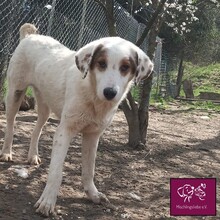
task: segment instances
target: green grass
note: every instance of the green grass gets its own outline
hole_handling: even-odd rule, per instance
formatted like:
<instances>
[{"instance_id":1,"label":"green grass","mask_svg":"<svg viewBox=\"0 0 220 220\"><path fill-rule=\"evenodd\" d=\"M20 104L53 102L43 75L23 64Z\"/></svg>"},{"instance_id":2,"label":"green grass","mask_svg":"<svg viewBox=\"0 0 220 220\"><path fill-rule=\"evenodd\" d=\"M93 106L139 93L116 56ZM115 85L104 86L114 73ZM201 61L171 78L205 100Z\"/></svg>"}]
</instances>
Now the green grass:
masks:
<instances>
[{"instance_id":1,"label":"green grass","mask_svg":"<svg viewBox=\"0 0 220 220\"><path fill-rule=\"evenodd\" d=\"M157 96L154 94L152 94L151 97L150 101L150 105L155 107L159 110L167 110L172 109L173 103L175 106L179 106L179 109L183 108L189 110L189 111L194 110L207 110L207 111L211 110L220 113L220 104L217 104L210 101L178 101L169 97L168 98L164 98L159 96Z\"/></svg>"},{"instance_id":2,"label":"green grass","mask_svg":"<svg viewBox=\"0 0 220 220\"><path fill-rule=\"evenodd\" d=\"M194 95L197 96L202 92L211 92L220 93L220 63L213 64L206 66L202 66L194 65L191 63L184 63L184 73L183 80L187 79L192 81L193 83L193 87ZM176 79L176 71L172 71L174 72L171 72L171 78ZM179 96L185 96L185 95L182 89Z\"/></svg>"},{"instance_id":3,"label":"green grass","mask_svg":"<svg viewBox=\"0 0 220 220\"><path fill-rule=\"evenodd\" d=\"M200 92L213 92L220 93L220 63L213 64L206 66L191 65L193 64L191 63L184 63L184 72L183 81L184 79L188 79L192 80L193 83L194 93L195 96L198 96ZM181 95L184 95L183 92L184 91L181 91Z\"/></svg>"},{"instance_id":4,"label":"green grass","mask_svg":"<svg viewBox=\"0 0 220 220\"><path fill-rule=\"evenodd\" d=\"M211 92L220 93L220 63L213 64L206 66L200 66L185 62L184 65L184 73L183 80L188 79L192 80L193 84L193 86L194 96L197 97L200 93L201 92ZM214 110L219 112L220 110L220 104L216 104L212 102L208 101L203 101L187 102L183 101L179 103L181 106L194 110L192 109ZM156 94L156 89L154 88L153 87L152 92L150 104L159 107L159 109L165 109L169 108L169 103L176 102L170 98L166 98L158 97ZM169 72L171 81L175 84L177 76L177 69L176 71ZM183 91L183 89L181 89L180 96L185 97L185 95Z\"/></svg>"},{"instance_id":5,"label":"green grass","mask_svg":"<svg viewBox=\"0 0 220 220\"><path fill-rule=\"evenodd\" d=\"M32 88L30 87L28 87L26 93L27 96L29 97L33 97L33 95Z\"/></svg>"},{"instance_id":6,"label":"green grass","mask_svg":"<svg viewBox=\"0 0 220 220\"><path fill-rule=\"evenodd\" d=\"M210 101L196 101L190 102L182 101L181 104L181 106L184 106L191 110L212 110L218 112L220 112L220 104L216 104Z\"/></svg>"},{"instance_id":7,"label":"green grass","mask_svg":"<svg viewBox=\"0 0 220 220\"><path fill-rule=\"evenodd\" d=\"M133 98L134 98L135 101L138 101L139 99L139 87L137 86L133 86L131 89L131 93Z\"/></svg>"},{"instance_id":8,"label":"green grass","mask_svg":"<svg viewBox=\"0 0 220 220\"><path fill-rule=\"evenodd\" d=\"M5 80L3 87L3 92L4 98L7 92L8 86L7 80ZM28 87L26 93L26 94L28 97L32 97L33 95L33 93L31 87Z\"/></svg>"},{"instance_id":9,"label":"green grass","mask_svg":"<svg viewBox=\"0 0 220 220\"><path fill-rule=\"evenodd\" d=\"M7 92L7 89L8 85L7 81L5 79L2 90L3 94L4 98Z\"/></svg>"}]
</instances>

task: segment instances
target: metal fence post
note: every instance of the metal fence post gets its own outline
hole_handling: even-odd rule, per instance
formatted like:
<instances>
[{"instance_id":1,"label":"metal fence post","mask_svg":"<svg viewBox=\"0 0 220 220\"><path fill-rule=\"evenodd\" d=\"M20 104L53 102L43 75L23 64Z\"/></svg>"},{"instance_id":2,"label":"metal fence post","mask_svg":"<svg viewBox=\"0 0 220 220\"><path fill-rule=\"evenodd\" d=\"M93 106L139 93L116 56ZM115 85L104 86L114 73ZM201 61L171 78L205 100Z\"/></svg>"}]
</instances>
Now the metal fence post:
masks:
<instances>
[{"instance_id":1,"label":"metal fence post","mask_svg":"<svg viewBox=\"0 0 220 220\"><path fill-rule=\"evenodd\" d=\"M79 34L78 42L77 47L77 49L81 48L82 45L83 35L85 24L85 19L87 6L88 0L85 0L83 4L83 8L81 20L81 26Z\"/></svg>"},{"instance_id":2,"label":"metal fence post","mask_svg":"<svg viewBox=\"0 0 220 220\"><path fill-rule=\"evenodd\" d=\"M55 12L56 0L53 0L52 5L52 7L49 20L47 31L47 35L50 36L51 35L51 31L53 22L54 14Z\"/></svg>"}]
</instances>

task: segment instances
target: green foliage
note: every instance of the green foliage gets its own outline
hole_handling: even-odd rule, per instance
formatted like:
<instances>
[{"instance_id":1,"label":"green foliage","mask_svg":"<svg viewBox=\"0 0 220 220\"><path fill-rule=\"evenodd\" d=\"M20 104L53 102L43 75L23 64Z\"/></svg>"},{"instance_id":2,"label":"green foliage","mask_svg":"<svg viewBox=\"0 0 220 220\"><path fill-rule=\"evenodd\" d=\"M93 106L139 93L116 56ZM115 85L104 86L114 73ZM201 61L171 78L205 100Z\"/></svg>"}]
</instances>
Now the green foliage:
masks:
<instances>
[{"instance_id":1,"label":"green foliage","mask_svg":"<svg viewBox=\"0 0 220 220\"><path fill-rule=\"evenodd\" d=\"M204 101L202 102L194 102L193 105L198 109L204 109L208 110L212 109L213 110L220 111L220 105L218 104L216 104L210 101Z\"/></svg>"},{"instance_id":2,"label":"green foliage","mask_svg":"<svg viewBox=\"0 0 220 220\"><path fill-rule=\"evenodd\" d=\"M184 79L190 80L192 81L194 94L196 96L198 96L200 92L211 92L220 93L220 63L217 63L203 66L199 65L192 64L191 62L185 62L184 65L184 73L182 81L186 80ZM173 84L175 84L177 76L177 70L174 70L169 72L170 82ZM180 96L185 96L185 95L182 89L180 92Z\"/></svg>"},{"instance_id":3,"label":"green foliage","mask_svg":"<svg viewBox=\"0 0 220 220\"><path fill-rule=\"evenodd\" d=\"M219 57L220 50L220 46L219 42L220 38L220 27L218 23L219 21L220 15L220 9L216 7L212 4L208 4L204 2L198 6L202 9L197 11L196 15L199 19L198 23L193 24L191 28L192 31L189 33L187 37L189 42L186 48L186 58L189 60L199 64L209 64L216 61L220 61L220 55Z\"/></svg>"},{"instance_id":4,"label":"green foliage","mask_svg":"<svg viewBox=\"0 0 220 220\"><path fill-rule=\"evenodd\" d=\"M210 101L199 101L187 102L183 101L182 100L181 105L186 107L191 110L212 110L218 112L220 112L220 105L218 104L216 104Z\"/></svg>"},{"instance_id":5,"label":"green foliage","mask_svg":"<svg viewBox=\"0 0 220 220\"><path fill-rule=\"evenodd\" d=\"M131 93L134 100L138 102L140 97L139 92L139 87L137 86L133 86L131 89Z\"/></svg>"},{"instance_id":6,"label":"green foliage","mask_svg":"<svg viewBox=\"0 0 220 220\"><path fill-rule=\"evenodd\" d=\"M28 87L26 93L27 96L29 97L33 97L33 95L32 88L30 87Z\"/></svg>"},{"instance_id":7,"label":"green foliage","mask_svg":"<svg viewBox=\"0 0 220 220\"><path fill-rule=\"evenodd\" d=\"M189 62L185 62L184 65L184 73L183 80L188 79L192 80L193 85L193 89L195 97L199 95L201 91L202 92L212 92L219 93L220 95L220 63L217 63L204 66L194 65L193 64ZM210 101L195 101L191 102L189 102L183 101L178 103L183 107L185 106L188 109L192 109L214 110L220 112L220 104L216 104ZM169 109L169 105L176 101L170 98L165 98L158 96L157 92L155 87L152 88L150 104L158 108L159 109ZM169 73L171 83L175 83L177 75L177 71L176 70L174 71L170 71ZM182 88L180 95L180 96L185 97L185 95Z\"/></svg>"},{"instance_id":8,"label":"green foliage","mask_svg":"<svg viewBox=\"0 0 220 220\"><path fill-rule=\"evenodd\" d=\"M195 63L202 64L209 64L216 61L220 61L220 43L219 45L220 37L220 8L216 7L214 4L209 1L194 1L194 3L198 8L195 14L199 20L191 24L186 28L192 30L182 35L176 34L172 27L167 26L165 22L161 27L159 36L164 39L163 47L171 57L175 55L177 57L181 56L182 51L184 51L184 59Z\"/></svg>"},{"instance_id":9,"label":"green foliage","mask_svg":"<svg viewBox=\"0 0 220 220\"><path fill-rule=\"evenodd\" d=\"M6 79L3 85L3 95L5 98L8 88L8 83ZM33 93L31 87L28 87L26 93L26 94L28 97L32 97L33 95Z\"/></svg>"},{"instance_id":10,"label":"green foliage","mask_svg":"<svg viewBox=\"0 0 220 220\"><path fill-rule=\"evenodd\" d=\"M167 100L164 98L160 96L156 96L155 94L152 94L150 101L150 105L155 107L159 110L165 110L167 108L168 104Z\"/></svg>"},{"instance_id":11,"label":"green foliage","mask_svg":"<svg viewBox=\"0 0 220 220\"><path fill-rule=\"evenodd\" d=\"M213 92L220 93L220 63L212 64L206 66L202 66L194 65L193 64L188 62L189 63L184 63L184 67L185 65L183 80L185 79L189 79L192 80L193 84L194 94L196 96L198 96L200 92ZM183 92L180 93L183 94Z\"/></svg>"},{"instance_id":12,"label":"green foliage","mask_svg":"<svg viewBox=\"0 0 220 220\"><path fill-rule=\"evenodd\" d=\"M155 95L157 94L152 94L150 102L150 105L156 107L158 111L163 110L167 110L172 109L172 106L179 106L179 108L186 109L189 111L194 110L205 110L209 111L210 110L218 112L220 112L220 104L216 104L210 101L177 101L171 98L165 98L158 96Z\"/></svg>"},{"instance_id":13,"label":"green foliage","mask_svg":"<svg viewBox=\"0 0 220 220\"><path fill-rule=\"evenodd\" d=\"M8 84L6 80L5 79L3 86L2 92L4 97L5 97L7 90Z\"/></svg>"}]
</instances>

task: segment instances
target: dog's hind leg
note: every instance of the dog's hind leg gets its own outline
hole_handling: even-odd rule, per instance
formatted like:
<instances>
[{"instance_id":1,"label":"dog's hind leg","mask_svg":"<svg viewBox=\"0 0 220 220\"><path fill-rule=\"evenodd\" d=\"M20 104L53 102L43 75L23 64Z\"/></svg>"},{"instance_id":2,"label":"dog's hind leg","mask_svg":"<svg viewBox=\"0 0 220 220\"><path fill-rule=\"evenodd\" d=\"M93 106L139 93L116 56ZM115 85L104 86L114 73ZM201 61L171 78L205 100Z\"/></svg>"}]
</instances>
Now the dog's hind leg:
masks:
<instances>
[{"instance_id":1,"label":"dog's hind leg","mask_svg":"<svg viewBox=\"0 0 220 220\"><path fill-rule=\"evenodd\" d=\"M37 122L33 131L32 138L31 136L31 141L28 156L28 162L35 165L40 163L41 162L40 158L38 154L38 145L39 139L42 129L42 128L46 122L49 116L50 110L46 103L45 104L40 93L38 90L34 89L35 96L37 103L38 109L38 117Z\"/></svg>"},{"instance_id":2,"label":"dog's hind leg","mask_svg":"<svg viewBox=\"0 0 220 220\"><path fill-rule=\"evenodd\" d=\"M14 123L16 114L18 111L26 91L26 89L20 90L16 90L12 88L11 89L9 85L9 89L6 100L6 118L7 124L5 134L5 139L3 147L0 158L1 161L12 161L12 145L14 129Z\"/></svg>"}]
</instances>

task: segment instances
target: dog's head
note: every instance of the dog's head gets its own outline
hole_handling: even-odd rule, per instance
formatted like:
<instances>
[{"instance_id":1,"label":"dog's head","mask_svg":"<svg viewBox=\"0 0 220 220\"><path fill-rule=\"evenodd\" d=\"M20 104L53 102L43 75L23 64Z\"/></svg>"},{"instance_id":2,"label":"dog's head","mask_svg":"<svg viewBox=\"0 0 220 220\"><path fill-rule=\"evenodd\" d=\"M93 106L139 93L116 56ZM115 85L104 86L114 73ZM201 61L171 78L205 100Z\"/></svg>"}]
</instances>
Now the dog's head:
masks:
<instances>
[{"instance_id":1,"label":"dog's head","mask_svg":"<svg viewBox=\"0 0 220 220\"><path fill-rule=\"evenodd\" d=\"M178 188L177 193L178 193L180 197L187 197L192 196L192 195L194 191L194 187L188 184L186 184L182 187Z\"/></svg>"},{"instance_id":2,"label":"dog's head","mask_svg":"<svg viewBox=\"0 0 220 220\"><path fill-rule=\"evenodd\" d=\"M133 78L137 84L143 79L149 77L153 69L153 64L150 60L148 56L140 49L132 43L118 37L107 37L92 42L81 48L76 54L75 58L77 67L83 74L84 79L89 73L89 77L95 79L92 82L96 88L96 92L99 99L103 100L114 101L118 102L122 99L128 90Z\"/></svg>"}]
</instances>

